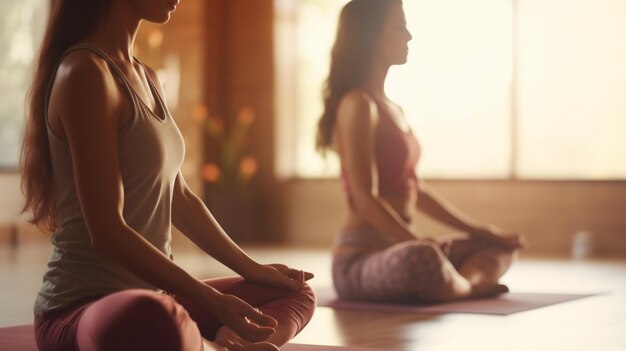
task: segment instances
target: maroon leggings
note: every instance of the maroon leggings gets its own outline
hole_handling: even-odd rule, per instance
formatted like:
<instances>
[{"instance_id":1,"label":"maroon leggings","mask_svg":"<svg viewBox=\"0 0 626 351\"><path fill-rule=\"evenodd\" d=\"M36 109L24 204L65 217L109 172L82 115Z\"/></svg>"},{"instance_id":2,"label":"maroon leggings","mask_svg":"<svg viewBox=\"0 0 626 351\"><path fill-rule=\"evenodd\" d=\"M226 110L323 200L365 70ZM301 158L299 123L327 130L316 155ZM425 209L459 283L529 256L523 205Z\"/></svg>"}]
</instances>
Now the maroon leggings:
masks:
<instances>
[{"instance_id":1,"label":"maroon leggings","mask_svg":"<svg viewBox=\"0 0 626 351\"><path fill-rule=\"evenodd\" d=\"M148 290L135 289L123 291L87 301L35 318L35 338L40 351L79 351L104 350L198 351L202 350L202 337L213 340L217 331L223 324L204 307L193 302ZM307 284L298 292L247 282L238 276L206 280L205 283L226 294L235 295L270 316L282 322L278 327L289 331L293 337L311 320L315 304L315 295Z\"/></svg>"}]
</instances>

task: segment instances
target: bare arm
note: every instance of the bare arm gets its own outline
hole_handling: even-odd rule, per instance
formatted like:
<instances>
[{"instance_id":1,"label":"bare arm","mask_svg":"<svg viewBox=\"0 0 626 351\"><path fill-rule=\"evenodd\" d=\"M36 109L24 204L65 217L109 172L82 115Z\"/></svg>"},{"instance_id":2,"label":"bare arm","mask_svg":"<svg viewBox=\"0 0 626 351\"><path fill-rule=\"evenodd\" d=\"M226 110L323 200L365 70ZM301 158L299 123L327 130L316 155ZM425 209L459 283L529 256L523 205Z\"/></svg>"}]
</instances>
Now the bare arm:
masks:
<instances>
[{"instance_id":1,"label":"bare arm","mask_svg":"<svg viewBox=\"0 0 626 351\"><path fill-rule=\"evenodd\" d=\"M180 171L177 176L173 193L172 208L172 222L181 232L205 252L243 277L249 280L297 290L303 286L304 281L312 278L313 274L292 269L280 264L268 265L259 264L248 256L224 231L201 199L196 196L186 183ZM147 73L154 82L162 97L164 95L157 74L148 67L145 67Z\"/></svg>"},{"instance_id":2,"label":"bare arm","mask_svg":"<svg viewBox=\"0 0 626 351\"><path fill-rule=\"evenodd\" d=\"M310 273L293 270L281 265L274 265L268 266L259 264L252 259L235 243L229 237L220 226L203 202L188 187L180 173L176 181L174 192L172 218L173 224L194 243L208 254L246 279L297 290L301 288L305 280L310 279L314 276ZM283 274L277 275L275 270L276 266L283 266L278 270Z\"/></svg>"},{"instance_id":3,"label":"bare arm","mask_svg":"<svg viewBox=\"0 0 626 351\"><path fill-rule=\"evenodd\" d=\"M432 190L424 182L419 182L417 208L430 217L437 220L442 223L474 236L493 241L495 243L509 249L517 249L526 247L528 244L520 234L503 230L491 224L483 224L479 223L451 205L451 204Z\"/></svg>"},{"instance_id":4,"label":"bare arm","mask_svg":"<svg viewBox=\"0 0 626 351\"><path fill-rule=\"evenodd\" d=\"M204 251L217 260L237 273L245 277L248 273L258 268L259 265L242 251L227 235L201 200L189 189L180 173L177 177L174 191L172 207L172 221L175 226L193 242Z\"/></svg>"},{"instance_id":5,"label":"bare arm","mask_svg":"<svg viewBox=\"0 0 626 351\"><path fill-rule=\"evenodd\" d=\"M448 202L429 188L426 184L420 181L418 186L417 207L418 209L430 217L439 221L440 222L464 232L473 232L477 230L479 226L477 222L455 208Z\"/></svg>"},{"instance_id":6,"label":"bare arm","mask_svg":"<svg viewBox=\"0 0 626 351\"><path fill-rule=\"evenodd\" d=\"M59 117L71 151L78 199L94 247L103 254L149 283L178 295L190 298L202 303L225 323L241 333L244 338L251 340L264 340L274 329L262 325L271 325L272 321L258 313L248 305L229 296L223 295L194 278L175 264L161 252L155 248L125 222L123 215L124 195L117 151L118 121L124 110L125 97L119 90L104 61L91 55L80 55L72 54L66 58L56 78L49 112ZM248 316L259 325L248 323L243 316Z\"/></svg>"},{"instance_id":7,"label":"bare arm","mask_svg":"<svg viewBox=\"0 0 626 351\"><path fill-rule=\"evenodd\" d=\"M346 171L355 209L359 215L376 229L398 242L416 239L408 226L401 217L378 193L378 179L374 149L375 133L378 121L378 114L376 106L369 96L363 92L353 91L344 97L339 106L337 114L337 133L339 144L339 149L342 165Z\"/></svg>"}]
</instances>

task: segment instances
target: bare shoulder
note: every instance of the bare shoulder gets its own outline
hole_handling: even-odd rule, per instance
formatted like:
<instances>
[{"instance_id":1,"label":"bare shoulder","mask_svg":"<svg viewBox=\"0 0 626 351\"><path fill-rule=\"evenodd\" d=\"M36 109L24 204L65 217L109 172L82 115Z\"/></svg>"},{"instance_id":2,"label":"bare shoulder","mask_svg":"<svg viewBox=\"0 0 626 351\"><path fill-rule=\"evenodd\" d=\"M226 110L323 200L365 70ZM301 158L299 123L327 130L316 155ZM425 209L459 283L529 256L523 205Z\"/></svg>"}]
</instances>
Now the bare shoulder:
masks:
<instances>
[{"instance_id":1,"label":"bare shoulder","mask_svg":"<svg viewBox=\"0 0 626 351\"><path fill-rule=\"evenodd\" d=\"M85 50L78 50L68 54L61 62L55 78L55 86L68 87L78 84L84 87L97 86L113 78L111 74L105 59L92 52Z\"/></svg>"},{"instance_id":2,"label":"bare shoulder","mask_svg":"<svg viewBox=\"0 0 626 351\"><path fill-rule=\"evenodd\" d=\"M106 60L96 54L86 50L77 50L67 55L61 62L54 80L50 108L63 117L77 115L71 112L87 112L82 110L87 109L91 112L97 111L108 112L114 111L120 107L121 95L118 85L108 66Z\"/></svg>"},{"instance_id":3,"label":"bare shoulder","mask_svg":"<svg viewBox=\"0 0 626 351\"><path fill-rule=\"evenodd\" d=\"M351 126L356 124L372 126L376 123L378 118L376 105L374 100L368 93L361 90L351 90L340 100L337 111L337 117L338 125L344 125Z\"/></svg>"}]
</instances>

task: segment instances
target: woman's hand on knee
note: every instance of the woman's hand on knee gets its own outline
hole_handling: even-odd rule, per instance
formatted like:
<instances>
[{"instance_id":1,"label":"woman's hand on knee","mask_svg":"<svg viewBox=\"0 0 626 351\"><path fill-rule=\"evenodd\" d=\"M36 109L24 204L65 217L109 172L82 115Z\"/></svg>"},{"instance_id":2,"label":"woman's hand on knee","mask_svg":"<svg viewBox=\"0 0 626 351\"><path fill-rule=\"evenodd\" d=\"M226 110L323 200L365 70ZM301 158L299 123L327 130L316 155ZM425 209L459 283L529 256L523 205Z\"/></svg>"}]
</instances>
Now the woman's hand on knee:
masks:
<instances>
[{"instance_id":1,"label":"woman's hand on knee","mask_svg":"<svg viewBox=\"0 0 626 351\"><path fill-rule=\"evenodd\" d=\"M262 265L250 275L245 277L246 280L257 283L298 291L304 286L305 282L313 278L314 274L305 271L293 269L283 264L270 264L266 265Z\"/></svg>"},{"instance_id":2,"label":"woman's hand on knee","mask_svg":"<svg viewBox=\"0 0 626 351\"><path fill-rule=\"evenodd\" d=\"M527 247L528 243L522 234L504 230L494 225L489 224L484 226L477 228L469 234L473 236L473 237L487 241L492 243L505 249L512 250L523 249Z\"/></svg>"},{"instance_id":3,"label":"woman's hand on knee","mask_svg":"<svg viewBox=\"0 0 626 351\"><path fill-rule=\"evenodd\" d=\"M222 323L233 331L242 338L251 342L259 342L265 340L276 331L274 328L278 325L276 320L269 316L263 314L257 309L235 296L226 294L221 294L213 296L210 306L211 311Z\"/></svg>"}]
</instances>

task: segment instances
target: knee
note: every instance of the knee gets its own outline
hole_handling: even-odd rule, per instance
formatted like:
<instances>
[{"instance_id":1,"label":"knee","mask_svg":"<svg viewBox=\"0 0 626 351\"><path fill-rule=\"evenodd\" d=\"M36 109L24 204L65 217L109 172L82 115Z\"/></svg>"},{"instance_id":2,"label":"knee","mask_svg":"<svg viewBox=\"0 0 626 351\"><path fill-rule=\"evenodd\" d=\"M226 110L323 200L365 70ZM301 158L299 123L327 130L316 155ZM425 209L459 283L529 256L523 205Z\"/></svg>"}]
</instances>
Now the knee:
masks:
<instances>
[{"instance_id":1,"label":"knee","mask_svg":"<svg viewBox=\"0 0 626 351\"><path fill-rule=\"evenodd\" d=\"M397 263L395 269L400 271L402 276L414 285L422 287L442 283L446 281L446 264L448 264L446 257L436 243L415 241L407 243L399 249Z\"/></svg>"},{"instance_id":2,"label":"knee","mask_svg":"<svg viewBox=\"0 0 626 351\"><path fill-rule=\"evenodd\" d=\"M302 288L298 291L294 297L294 299L297 303L296 313L300 316L298 318L300 326L300 331L310 321L313 315L316 305L316 295L313 289L306 283L305 283Z\"/></svg>"},{"instance_id":3,"label":"knee","mask_svg":"<svg viewBox=\"0 0 626 351\"><path fill-rule=\"evenodd\" d=\"M138 333L149 335L151 337L162 337L167 336L163 342L168 341L175 344L179 337L177 325L177 321L186 313L183 308L168 296L161 296L151 292L140 293L130 297L127 301L121 314L118 319L119 326L113 329L119 332L127 332L127 328L133 330L133 334Z\"/></svg>"},{"instance_id":4,"label":"knee","mask_svg":"<svg viewBox=\"0 0 626 351\"><path fill-rule=\"evenodd\" d=\"M437 244L429 242L410 242L403 248L400 256L402 257L404 262L407 262L409 267L414 268L413 271L425 273L438 271L447 259Z\"/></svg>"},{"instance_id":5,"label":"knee","mask_svg":"<svg viewBox=\"0 0 626 351\"><path fill-rule=\"evenodd\" d=\"M161 321L168 320L177 320L180 316L186 312L174 299L169 296L148 292L131 297L126 304L126 313L131 316L141 316L142 319L147 320Z\"/></svg>"},{"instance_id":6,"label":"knee","mask_svg":"<svg viewBox=\"0 0 626 351\"><path fill-rule=\"evenodd\" d=\"M175 302L173 298L148 291L137 291L133 290L121 293L110 300L108 306L104 306L89 319L96 320L84 329L90 339L87 343L98 345L98 349L107 350L142 349L161 350L181 350L185 349L184 345L190 341L184 339L189 336L189 321L193 323L184 308Z\"/></svg>"},{"instance_id":7,"label":"knee","mask_svg":"<svg viewBox=\"0 0 626 351\"><path fill-rule=\"evenodd\" d=\"M265 313L280 321L287 332L292 337L301 331L309 322L312 318L316 304L316 297L314 292L309 285L305 283L301 289L290 293L265 305L261 306L261 310Z\"/></svg>"},{"instance_id":8,"label":"knee","mask_svg":"<svg viewBox=\"0 0 626 351\"><path fill-rule=\"evenodd\" d=\"M301 289L299 290L298 295L302 296L302 299L312 308L314 308L316 304L316 295L314 291L309 285L309 284L305 283Z\"/></svg>"}]
</instances>

